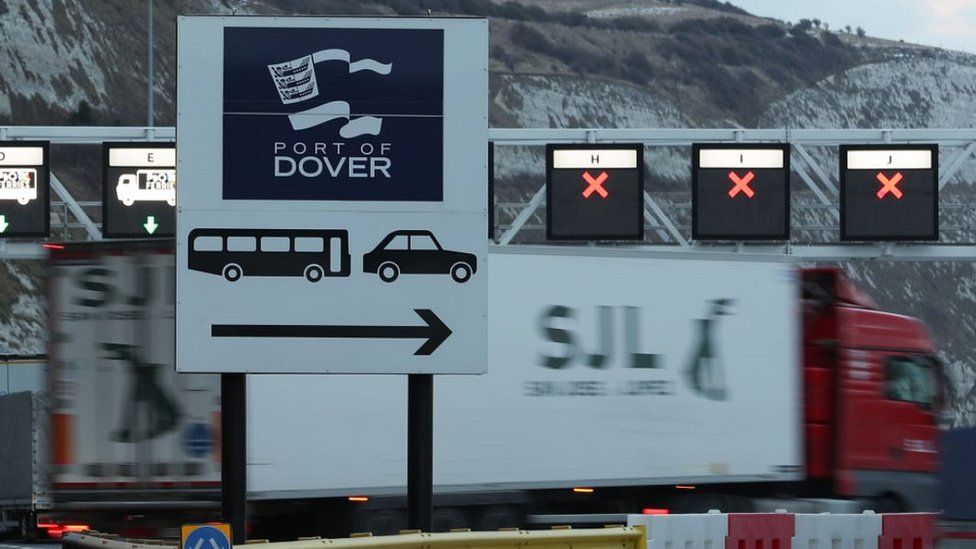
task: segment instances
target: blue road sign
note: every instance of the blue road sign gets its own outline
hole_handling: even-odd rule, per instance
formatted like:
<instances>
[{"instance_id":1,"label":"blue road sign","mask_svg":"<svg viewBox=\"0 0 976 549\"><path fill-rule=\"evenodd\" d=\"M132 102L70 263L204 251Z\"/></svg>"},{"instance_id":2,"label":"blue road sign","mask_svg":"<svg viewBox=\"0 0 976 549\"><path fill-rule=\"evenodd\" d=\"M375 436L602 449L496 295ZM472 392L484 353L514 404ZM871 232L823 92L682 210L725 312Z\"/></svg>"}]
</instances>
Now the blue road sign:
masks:
<instances>
[{"instance_id":1,"label":"blue road sign","mask_svg":"<svg viewBox=\"0 0 976 549\"><path fill-rule=\"evenodd\" d=\"M190 423L184 429L183 436L184 450L189 456L197 458L202 458L211 452L213 442L210 429L208 425L204 423Z\"/></svg>"},{"instance_id":2,"label":"blue road sign","mask_svg":"<svg viewBox=\"0 0 976 549\"><path fill-rule=\"evenodd\" d=\"M183 549L232 549L232 544L230 538L229 525L196 525L196 526L183 526Z\"/></svg>"}]
</instances>

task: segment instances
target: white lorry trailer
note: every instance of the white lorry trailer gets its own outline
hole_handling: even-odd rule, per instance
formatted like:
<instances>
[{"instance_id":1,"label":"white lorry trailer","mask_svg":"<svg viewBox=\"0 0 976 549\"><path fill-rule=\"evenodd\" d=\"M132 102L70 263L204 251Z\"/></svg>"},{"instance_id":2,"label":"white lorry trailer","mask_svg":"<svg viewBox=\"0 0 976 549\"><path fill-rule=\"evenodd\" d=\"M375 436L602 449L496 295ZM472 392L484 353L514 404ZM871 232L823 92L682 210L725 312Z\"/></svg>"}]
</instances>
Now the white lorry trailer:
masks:
<instances>
[{"instance_id":1,"label":"white lorry trailer","mask_svg":"<svg viewBox=\"0 0 976 549\"><path fill-rule=\"evenodd\" d=\"M0 532L29 539L88 526L122 531L149 515L152 519L141 524L171 524L218 506L219 482L219 381L216 376L176 374L173 368L173 260L169 245L145 243L114 247L80 245L54 252L49 268L49 325L51 333L49 356L18 360L8 357L3 365L15 375L9 394L0 395L0 424L3 434L0 452ZM46 367L45 387L25 385L22 379L32 379L27 366L33 364L35 372Z\"/></svg>"},{"instance_id":2,"label":"white lorry trailer","mask_svg":"<svg viewBox=\"0 0 976 549\"><path fill-rule=\"evenodd\" d=\"M597 512L632 500L631 513L656 504L653 498L642 501L633 487L790 481L802 478L802 422L800 418L798 283L795 270L783 264L650 259L638 252L568 248L498 248L489 256L489 372L483 376L440 376L435 379L434 472L438 526L513 526L525 513L590 508ZM259 516L282 499L334 498L353 510L352 524L363 530L388 531L403 523L402 500L392 497L404 492L406 464L406 379L387 376L250 376L248 384L248 490Z\"/></svg>"}]
</instances>

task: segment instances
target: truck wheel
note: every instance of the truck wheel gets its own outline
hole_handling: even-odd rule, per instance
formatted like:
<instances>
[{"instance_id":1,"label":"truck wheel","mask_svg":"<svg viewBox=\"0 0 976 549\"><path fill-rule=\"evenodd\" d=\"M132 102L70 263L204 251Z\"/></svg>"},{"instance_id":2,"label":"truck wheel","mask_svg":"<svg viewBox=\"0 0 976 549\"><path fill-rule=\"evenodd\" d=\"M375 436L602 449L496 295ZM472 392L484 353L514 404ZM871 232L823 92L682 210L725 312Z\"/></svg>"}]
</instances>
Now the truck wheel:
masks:
<instances>
[{"instance_id":1,"label":"truck wheel","mask_svg":"<svg viewBox=\"0 0 976 549\"><path fill-rule=\"evenodd\" d=\"M869 503L868 509L875 511L875 513L899 513L907 511L906 507L896 495L892 494L885 494L873 498Z\"/></svg>"}]
</instances>

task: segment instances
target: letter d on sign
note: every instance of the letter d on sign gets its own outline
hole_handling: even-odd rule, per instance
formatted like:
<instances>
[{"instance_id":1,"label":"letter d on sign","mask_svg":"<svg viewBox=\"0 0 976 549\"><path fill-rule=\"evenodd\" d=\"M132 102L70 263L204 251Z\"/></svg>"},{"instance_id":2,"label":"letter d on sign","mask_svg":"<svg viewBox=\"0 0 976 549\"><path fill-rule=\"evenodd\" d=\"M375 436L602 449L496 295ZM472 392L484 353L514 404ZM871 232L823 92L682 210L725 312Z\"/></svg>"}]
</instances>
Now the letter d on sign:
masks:
<instances>
[{"instance_id":1,"label":"letter d on sign","mask_svg":"<svg viewBox=\"0 0 976 549\"><path fill-rule=\"evenodd\" d=\"M288 177L294 175L296 168L296 164L294 160L288 157L282 156L275 156L275 177ZM282 170L283 163L291 164L287 172Z\"/></svg>"}]
</instances>

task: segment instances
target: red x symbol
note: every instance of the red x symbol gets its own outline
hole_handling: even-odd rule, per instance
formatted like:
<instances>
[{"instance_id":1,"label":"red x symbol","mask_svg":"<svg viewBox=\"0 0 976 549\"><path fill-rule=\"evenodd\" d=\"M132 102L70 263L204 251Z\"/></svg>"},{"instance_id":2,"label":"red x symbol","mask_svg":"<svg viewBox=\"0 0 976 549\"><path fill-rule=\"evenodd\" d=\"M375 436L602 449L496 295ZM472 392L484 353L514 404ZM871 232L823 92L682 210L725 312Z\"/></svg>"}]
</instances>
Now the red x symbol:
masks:
<instances>
[{"instance_id":1,"label":"red x symbol","mask_svg":"<svg viewBox=\"0 0 976 549\"><path fill-rule=\"evenodd\" d=\"M897 199L901 199L903 195L903 192L897 188L898 183L904 178L900 172L896 172L890 179L885 177L884 173L880 172L875 177L882 183L882 187L876 194L879 199L883 199L889 192Z\"/></svg>"},{"instance_id":2,"label":"red x symbol","mask_svg":"<svg viewBox=\"0 0 976 549\"><path fill-rule=\"evenodd\" d=\"M603 188L603 184L609 177L606 172L602 172L595 178L585 171L582 176L584 180L588 185L582 194L584 198L589 198L595 191L602 198L606 198L609 194L607 190Z\"/></svg>"},{"instance_id":3,"label":"red x symbol","mask_svg":"<svg viewBox=\"0 0 976 549\"><path fill-rule=\"evenodd\" d=\"M729 190L728 194L732 199L740 192L744 193L748 198L752 198L756 193L749 187L749 183L755 178L754 173L751 171L741 178L733 171L728 174L729 178L734 185L733 188Z\"/></svg>"}]
</instances>

